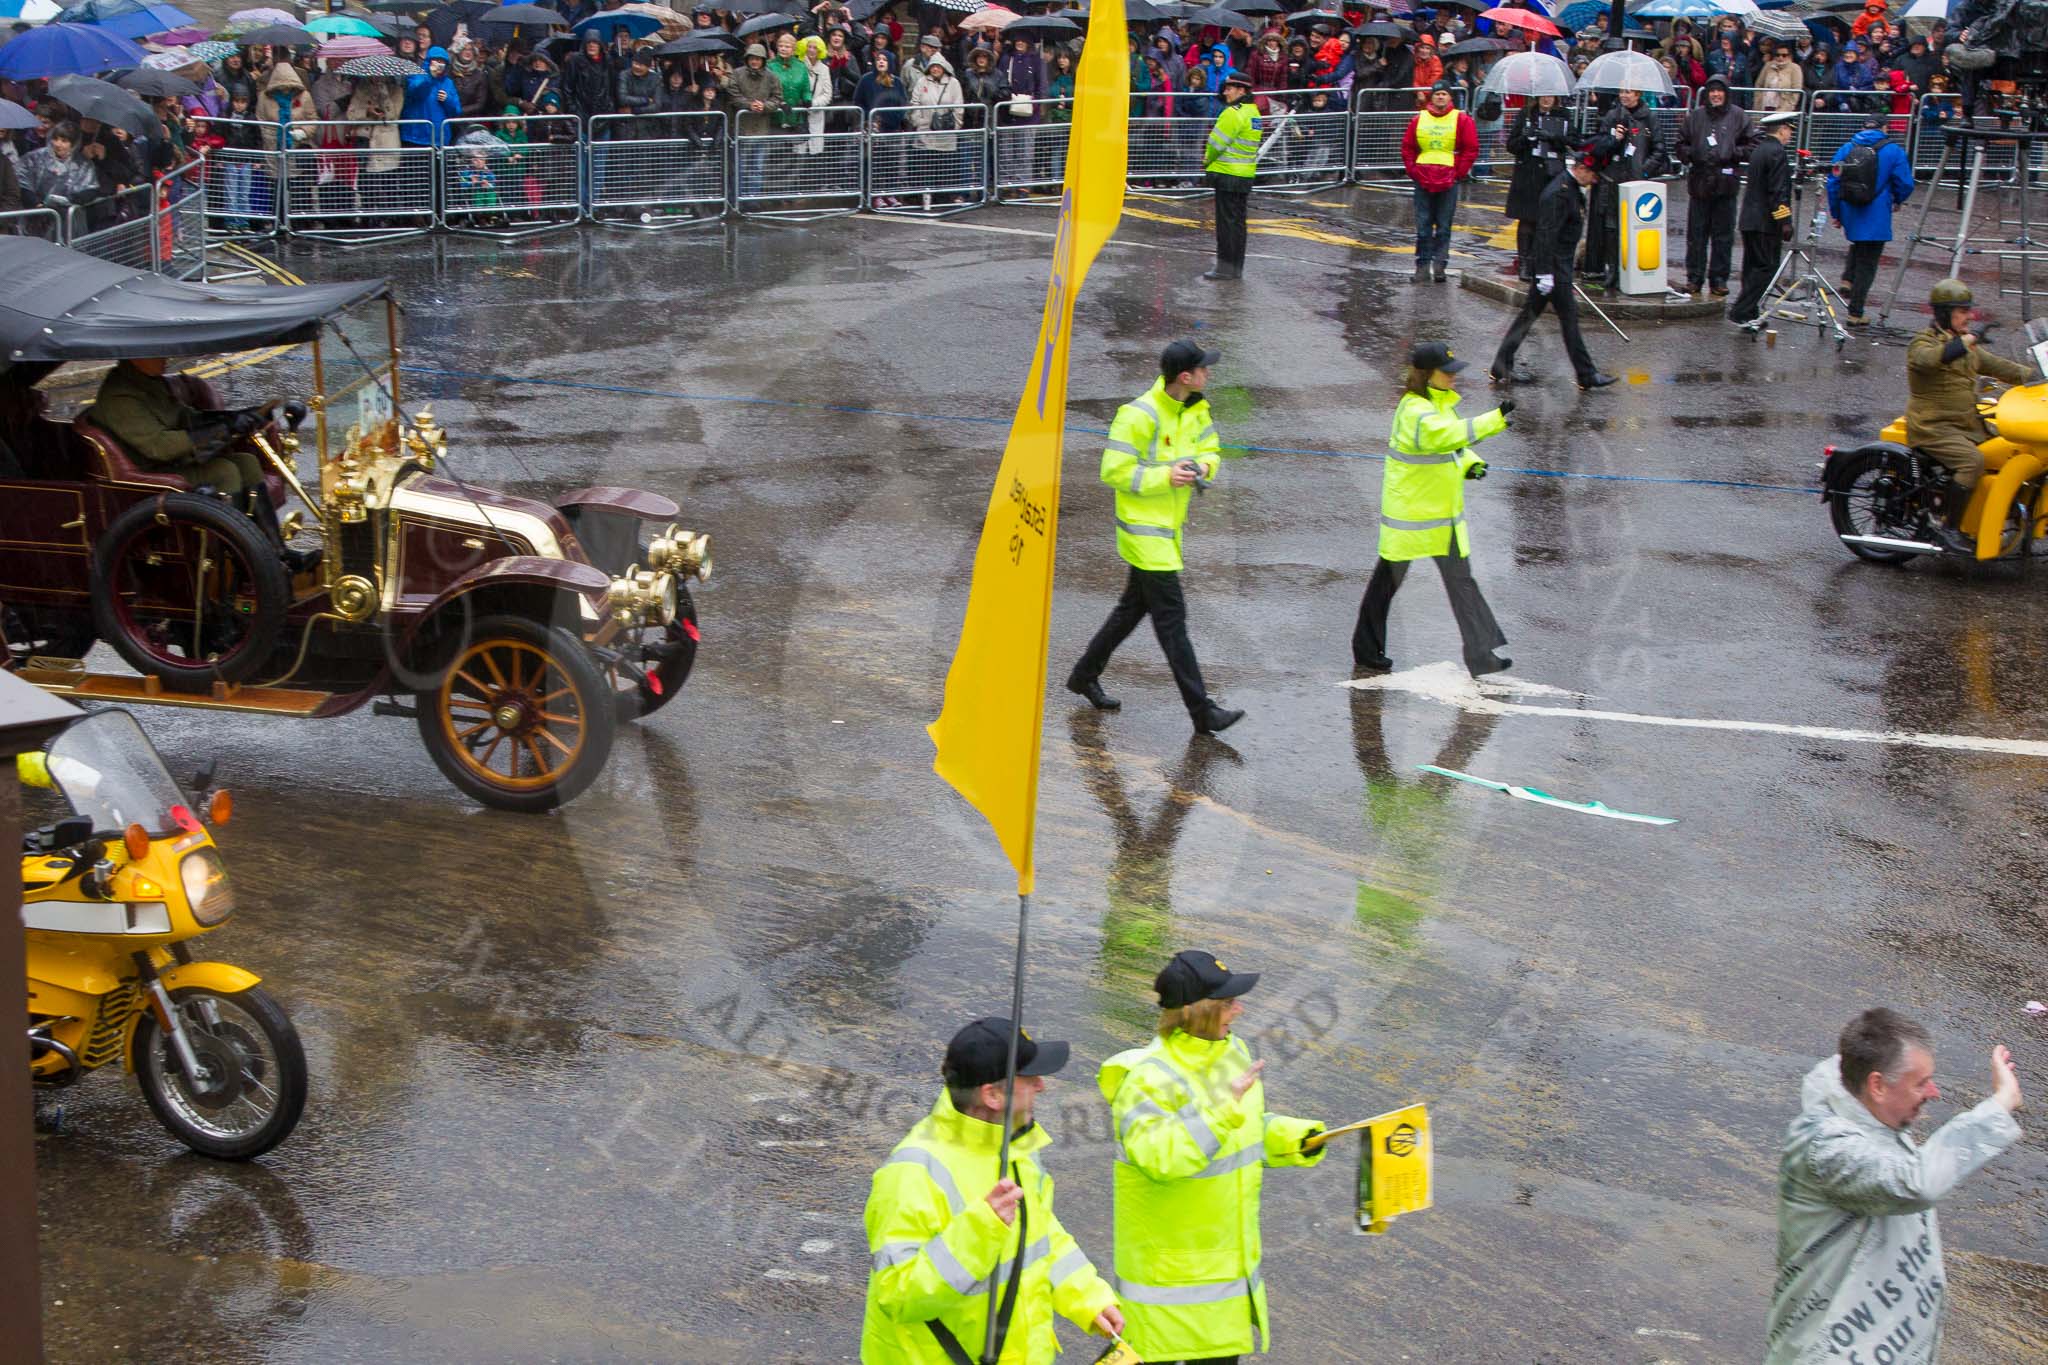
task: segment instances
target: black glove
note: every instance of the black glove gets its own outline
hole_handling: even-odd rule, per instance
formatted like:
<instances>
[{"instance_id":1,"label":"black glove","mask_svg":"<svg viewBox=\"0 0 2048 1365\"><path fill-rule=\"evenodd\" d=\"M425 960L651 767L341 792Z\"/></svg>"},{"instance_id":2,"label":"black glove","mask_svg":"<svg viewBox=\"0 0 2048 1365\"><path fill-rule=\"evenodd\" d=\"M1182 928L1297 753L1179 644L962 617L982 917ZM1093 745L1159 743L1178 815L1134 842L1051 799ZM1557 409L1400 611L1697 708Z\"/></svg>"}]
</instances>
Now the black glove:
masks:
<instances>
[{"instance_id":1,"label":"black glove","mask_svg":"<svg viewBox=\"0 0 2048 1365\"><path fill-rule=\"evenodd\" d=\"M228 422L228 430L235 436L246 436L260 429L268 420L268 410L259 407L240 410L233 414Z\"/></svg>"},{"instance_id":2,"label":"black glove","mask_svg":"<svg viewBox=\"0 0 2048 1365\"><path fill-rule=\"evenodd\" d=\"M219 454L228 443L232 435L229 423L224 419L208 418L191 424L189 431L195 457L203 459Z\"/></svg>"},{"instance_id":3,"label":"black glove","mask_svg":"<svg viewBox=\"0 0 2048 1365\"><path fill-rule=\"evenodd\" d=\"M1515 398L1510 397L1501 399L1498 405L1498 410L1504 419L1508 417L1515 411L1517 404Z\"/></svg>"}]
</instances>

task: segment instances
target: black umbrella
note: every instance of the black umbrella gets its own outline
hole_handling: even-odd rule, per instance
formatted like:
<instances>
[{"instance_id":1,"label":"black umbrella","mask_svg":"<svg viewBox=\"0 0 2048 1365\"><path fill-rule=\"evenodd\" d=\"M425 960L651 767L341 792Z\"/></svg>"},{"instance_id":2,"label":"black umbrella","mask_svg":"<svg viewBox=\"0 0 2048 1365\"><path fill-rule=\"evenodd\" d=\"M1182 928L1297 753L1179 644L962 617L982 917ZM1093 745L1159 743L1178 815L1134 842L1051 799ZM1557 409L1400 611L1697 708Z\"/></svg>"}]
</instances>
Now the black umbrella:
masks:
<instances>
[{"instance_id":1,"label":"black umbrella","mask_svg":"<svg viewBox=\"0 0 2048 1365\"><path fill-rule=\"evenodd\" d=\"M849 9L852 16L857 22L864 22L885 8L896 0L852 0Z\"/></svg>"},{"instance_id":2,"label":"black umbrella","mask_svg":"<svg viewBox=\"0 0 2048 1365\"><path fill-rule=\"evenodd\" d=\"M367 0L363 7L368 10L382 13L399 14L410 14L434 8L433 4L418 0Z\"/></svg>"},{"instance_id":3,"label":"black umbrella","mask_svg":"<svg viewBox=\"0 0 2048 1365\"><path fill-rule=\"evenodd\" d=\"M1070 20L1048 15L1022 18L1011 23L1001 31L1005 38L1035 34L1041 41L1051 41L1073 36L1082 32L1081 26Z\"/></svg>"},{"instance_id":4,"label":"black umbrella","mask_svg":"<svg viewBox=\"0 0 2048 1365\"><path fill-rule=\"evenodd\" d=\"M118 73L112 77L113 84L147 99L197 97L201 94L201 87L194 82L166 71L148 68L137 68Z\"/></svg>"},{"instance_id":5,"label":"black umbrella","mask_svg":"<svg viewBox=\"0 0 2048 1365\"><path fill-rule=\"evenodd\" d=\"M710 29L691 33L656 48L656 54L667 56L692 55L722 52L728 53L741 50L744 45L732 35L716 29Z\"/></svg>"},{"instance_id":6,"label":"black umbrella","mask_svg":"<svg viewBox=\"0 0 2048 1365\"><path fill-rule=\"evenodd\" d=\"M409 17L389 14L367 14L360 17L385 38L396 39L404 33L413 31L419 28L417 22Z\"/></svg>"},{"instance_id":7,"label":"black umbrella","mask_svg":"<svg viewBox=\"0 0 2048 1365\"><path fill-rule=\"evenodd\" d=\"M779 29L794 27L799 21L796 16L777 13L757 16L744 21L735 32L735 36L744 39L757 34Z\"/></svg>"},{"instance_id":8,"label":"black umbrella","mask_svg":"<svg viewBox=\"0 0 2048 1365\"><path fill-rule=\"evenodd\" d=\"M1346 19L1343 14L1331 11L1309 10L1289 15L1285 21L1288 27L1306 27L1318 23L1325 23L1339 29L1345 25Z\"/></svg>"},{"instance_id":9,"label":"black umbrella","mask_svg":"<svg viewBox=\"0 0 2048 1365\"><path fill-rule=\"evenodd\" d=\"M1276 0L1243 0L1243 2L1232 6L1240 12L1248 14L1277 14L1282 12L1284 7Z\"/></svg>"},{"instance_id":10,"label":"black umbrella","mask_svg":"<svg viewBox=\"0 0 2048 1365\"><path fill-rule=\"evenodd\" d=\"M1464 40L1442 49L1440 55L1445 57L1482 55L1507 51L1511 50L1511 44L1495 38L1480 37Z\"/></svg>"},{"instance_id":11,"label":"black umbrella","mask_svg":"<svg viewBox=\"0 0 2048 1365\"><path fill-rule=\"evenodd\" d=\"M1465 9L1477 13L1495 7L1484 0L1433 0L1435 7L1439 9L1448 7Z\"/></svg>"},{"instance_id":12,"label":"black umbrella","mask_svg":"<svg viewBox=\"0 0 2048 1365\"><path fill-rule=\"evenodd\" d=\"M245 46L313 47L318 45L320 37L302 28L279 24L271 24L236 35L233 40Z\"/></svg>"},{"instance_id":13,"label":"black umbrella","mask_svg":"<svg viewBox=\"0 0 2048 1365\"><path fill-rule=\"evenodd\" d=\"M1258 21L1232 8L1219 4L1195 12L1187 16L1188 22L1197 25L1206 25L1255 31L1259 28Z\"/></svg>"},{"instance_id":14,"label":"black umbrella","mask_svg":"<svg viewBox=\"0 0 2048 1365\"><path fill-rule=\"evenodd\" d=\"M520 26L566 27L566 20L559 11L535 4L514 3L497 6L473 17L480 23Z\"/></svg>"},{"instance_id":15,"label":"black umbrella","mask_svg":"<svg viewBox=\"0 0 2048 1365\"><path fill-rule=\"evenodd\" d=\"M1362 38L1370 37L1377 38L1399 37L1404 38L1412 37L1412 30L1404 25L1384 20L1379 20L1361 24L1349 30L1350 36Z\"/></svg>"},{"instance_id":16,"label":"black umbrella","mask_svg":"<svg viewBox=\"0 0 2048 1365\"><path fill-rule=\"evenodd\" d=\"M55 78L49 85L50 96L82 117L119 127L136 137L146 140L159 136L161 125L153 110L137 95L110 83L93 77L71 75Z\"/></svg>"},{"instance_id":17,"label":"black umbrella","mask_svg":"<svg viewBox=\"0 0 2048 1365\"><path fill-rule=\"evenodd\" d=\"M723 0L715 7L734 15L756 16L791 12L788 0Z\"/></svg>"}]
</instances>

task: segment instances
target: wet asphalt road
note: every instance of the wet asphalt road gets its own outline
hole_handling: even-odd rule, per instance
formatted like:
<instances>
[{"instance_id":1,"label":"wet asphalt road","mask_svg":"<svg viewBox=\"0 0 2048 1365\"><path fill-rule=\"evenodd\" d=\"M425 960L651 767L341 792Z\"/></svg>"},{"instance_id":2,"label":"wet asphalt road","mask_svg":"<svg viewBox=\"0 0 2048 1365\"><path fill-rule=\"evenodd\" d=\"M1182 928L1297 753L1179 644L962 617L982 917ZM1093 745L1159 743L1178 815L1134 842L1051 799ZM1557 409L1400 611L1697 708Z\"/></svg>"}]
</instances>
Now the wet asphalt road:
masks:
<instances>
[{"instance_id":1,"label":"wet asphalt road","mask_svg":"<svg viewBox=\"0 0 2048 1365\"><path fill-rule=\"evenodd\" d=\"M677 703L622 738L600 785L554 818L481 812L443 783L403 719L301 723L168 713L143 717L177 771L217 754L239 814L221 838L243 908L206 947L263 974L300 1023L315 1073L306 1120L289 1144L249 1168L180 1156L128 1083L104 1076L74 1092L38 1147L52 1360L849 1360L867 1271L859 1216L872 1166L933 1099L942 1040L963 1020L1007 1006L1013 883L987 830L929 770L929 742L976 532L1042 298L1049 220L1022 208L937 226L855 221L688 236L429 243L282 258L309 279L389 271L410 305L410 354L464 476L539 495L592 483L639 484L674 494L716 547L698 671ZM1199 228L1133 217L1098 264L1079 307L1054 643L1055 683L1120 588L1096 435L1177 334L1222 346L1210 394L1226 439L1252 446L1198 505L1189 539L1192 631L1213 691L1251 714L1222 741L1192 739L1154 642L1135 635L1107 675L1120 715L1049 703L1028 1021L1078 1058L1047 1099L1063 1220L1106 1268L1110 1152L1092 1066L1147 1035L1149 978L1170 951L1200 945L1265 976L1247 1015L1276 1109L1337 1122L1423 1098L1437 1121L1439 1206L1372 1240L1350 1234L1354 1149L1267 1181L1265 1223L1279 1361L1734 1362L1757 1359L1771 1278L1776 1148L1803 1073L1855 1010L1882 1001L1926 1019L1940 1039L1941 1118L1987 1093L1989 1046L2011 1043L2039 1111L2048 1101L2048 1031L2019 1007L2043 991L2044 760L1587 720L1472 714L1417 695L1347 691L1350 620L1372 561L1380 450L1409 344L1433 336L1483 358L1508 314L1459 288L1411 286L1383 198L1360 211L1287 204L1288 231L1254 236L1250 279L1222 293L1190 278L1205 252ZM1809 486L1822 443L1873 431L1900 406L1901 350L1859 341L1843 356L1800 333L1767 351L1714 322L1591 335L1596 356L1629 383L1581 397L1547 320L1526 357L1555 377L1530 391L1470 503L1479 577L1510 637L1516 678L1585 695L1566 708L2048 739L2038 571L1868 567L1835 544ZM2042 1139L2032 1135L1947 1205L1953 1362L2048 1359ZM1656 829L1568 814L1424 776L1426 762L1680 820ZM1395 607L1400 666L1456 658L1451 620L1426 568ZM1498 263L1482 232L1460 234L1461 266Z\"/></svg>"}]
</instances>

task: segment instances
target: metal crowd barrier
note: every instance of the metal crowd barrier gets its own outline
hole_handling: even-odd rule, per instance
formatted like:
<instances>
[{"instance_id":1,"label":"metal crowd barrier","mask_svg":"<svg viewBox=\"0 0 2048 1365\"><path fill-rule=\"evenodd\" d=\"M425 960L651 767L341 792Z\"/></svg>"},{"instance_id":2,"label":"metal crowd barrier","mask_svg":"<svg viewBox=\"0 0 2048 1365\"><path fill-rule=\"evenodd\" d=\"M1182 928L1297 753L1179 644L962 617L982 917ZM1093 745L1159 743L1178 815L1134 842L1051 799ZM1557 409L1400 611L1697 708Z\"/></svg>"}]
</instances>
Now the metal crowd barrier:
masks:
<instances>
[{"instance_id":1,"label":"metal crowd barrier","mask_svg":"<svg viewBox=\"0 0 2048 1365\"><path fill-rule=\"evenodd\" d=\"M1129 119L1127 184L1133 189L1164 197L1191 197L1208 193L1205 186L1204 157L1214 119L1142 116Z\"/></svg>"},{"instance_id":2,"label":"metal crowd barrier","mask_svg":"<svg viewBox=\"0 0 2048 1365\"><path fill-rule=\"evenodd\" d=\"M281 153L284 192L279 225L290 234L359 245L395 240L430 232L439 220L437 186L442 149L431 144L434 129L426 120L405 121L306 121L293 123L291 145ZM371 145L372 138L396 130L401 140L397 147Z\"/></svg>"},{"instance_id":3,"label":"metal crowd barrier","mask_svg":"<svg viewBox=\"0 0 2048 1365\"><path fill-rule=\"evenodd\" d=\"M181 279L204 278L207 266L208 228L203 178L207 169L201 157L176 169L161 184L159 213L166 222L166 228L158 234L163 253L156 268Z\"/></svg>"},{"instance_id":4,"label":"metal crowd barrier","mask_svg":"<svg viewBox=\"0 0 2048 1365\"><path fill-rule=\"evenodd\" d=\"M1350 173L1350 115L1341 111L1274 113L1262 119L1262 144L1254 175L1254 190L1286 194L1307 194L1343 184ZM1206 145L1206 127L1201 134Z\"/></svg>"},{"instance_id":5,"label":"metal crowd barrier","mask_svg":"<svg viewBox=\"0 0 2048 1365\"><path fill-rule=\"evenodd\" d=\"M74 249L88 255L137 270L155 270L162 255L158 236L159 224L155 211L156 185L144 183L83 205L72 205L66 212L66 242Z\"/></svg>"},{"instance_id":6,"label":"metal crowd barrier","mask_svg":"<svg viewBox=\"0 0 2048 1365\"><path fill-rule=\"evenodd\" d=\"M763 134L737 135L732 140L739 173L734 182L733 207L740 216L796 221L857 212L863 205L863 135L859 128L862 111L853 106L832 106L808 110L806 127ZM827 124L852 120L852 131L809 131L808 118L823 114Z\"/></svg>"},{"instance_id":7,"label":"metal crowd barrier","mask_svg":"<svg viewBox=\"0 0 2048 1365\"><path fill-rule=\"evenodd\" d=\"M451 230L509 240L575 224L583 214L582 152L579 120L570 114L496 119L470 118L449 120L445 126L447 144L438 159L442 224Z\"/></svg>"},{"instance_id":8,"label":"metal crowd barrier","mask_svg":"<svg viewBox=\"0 0 2048 1365\"><path fill-rule=\"evenodd\" d=\"M592 120L594 137L584 146L588 216L606 226L652 229L715 224L723 218L729 199L729 121L723 111L659 117L658 138L616 136L616 123L634 116L601 116Z\"/></svg>"},{"instance_id":9,"label":"metal crowd barrier","mask_svg":"<svg viewBox=\"0 0 2048 1365\"><path fill-rule=\"evenodd\" d=\"M936 216L964 211L988 202L990 129L985 125L986 108L979 104L913 105L906 110L906 128L897 132L880 132L872 119L865 134L869 151L869 206L879 212ZM954 128L935 127L951 116Z\"/></svg>"},{"instance_id":10,"label":"metal crowd barrier","mask_svg":"<svg viewBox=\"0 0 2048 1365\"><path fill-rule=\"evenodd\" d=\"M1064 179L1072 122L1054 118L1063 111L1071 118L1072 100L1038 100L1030 102L1034 121L1020 121L1011 116L1007 106L1000 110L994 134L994 187L997 198L1008 203L1027 200L1057 201Z\"/></svg>"},{"instance_id":11,"label":"metal crowd barrier","mask_svg":"<svg viewBox=\"0 0 2048 1365\"><path fill-rule=\"evenodd\" d=\"M276 235L280 227L279 198L275 190L283 175L280 154L262 149L260 133L273 125L250 121L221 118L209 121L213 130L225 137L237 137L244 129L252 147L223 146L205 157L204 188L205 211L212 233L231 238L258 238Z\"/></svg>"},{"instance_id":12,"label":"metal crowd barrier","mask_svg":"<svg viewBox=\"0 0 2048 1365\"><path fill-rule=\"evenodd\" d=\"M1912 167L1917 175L1931 175L1940 167L1945 139L1941 130L1945 125L1962 121L1964 106L1962 98L1958 93L1922 95L1917 102L1913 119L1911 150ZM1950 158L1948 179L1960 183L1968 169L1960 156ZM1929 110L1938 106L1944 108L1949 116L1943 120L1929 120Z\"/></svg>"},{"instance_id":13,"label":"metal crowd barrier","mask_svg":"<svg viewBox=\"0 0 2048 1365\"><path fill-rule=\"evenodd\" d=\"M0 212L0 236L33 236L60 243L64 240L64 222L56 210L51 208L33 208Z\"/></svg>"},{"instance_id":14,"label":"metal crowd barrier","mask_svg":"<svg viewBox=\"0 0 2048 1365\"><path fill-rule=\"evenodd\" d=\"M1424 87L1360 91L1360 108L1353 112L1352 153L1350 177L1354 183L1383 183L1394 178L1406 181L1402 147L1407 129L1419 109L1419 98L1428 94Z\"/></svg>"}]
</instances>

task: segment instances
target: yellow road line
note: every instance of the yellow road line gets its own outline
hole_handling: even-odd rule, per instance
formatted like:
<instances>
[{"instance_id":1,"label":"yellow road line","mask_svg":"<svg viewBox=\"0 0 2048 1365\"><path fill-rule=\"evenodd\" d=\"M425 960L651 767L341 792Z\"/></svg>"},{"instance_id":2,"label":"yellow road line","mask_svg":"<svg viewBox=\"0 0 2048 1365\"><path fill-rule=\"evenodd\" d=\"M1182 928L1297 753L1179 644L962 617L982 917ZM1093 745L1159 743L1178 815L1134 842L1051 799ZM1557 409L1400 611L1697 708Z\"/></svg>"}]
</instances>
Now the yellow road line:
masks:
<instances>
[{"instance_id":1,"label":"yellow road line","mask_svg":"<svg viewBox=\"0 0 2048 1365\"><path fill-rule=\"evenodd\" d=\"M1391 244L1379 243L1307 226L1307 220L1296 218L1248 218L1249 234L1280 236L1365 251L1402 255L1413 254L1413 244ZM1133 207L1127 202L1123 210L1124 216L1202 231L1209 230L1204 220L1153 212ZM1490 245L1512 244L1514 231L1510 225L1503 240L1499 231L1484 239ZM1475 234L1487 230L1467 225L1460 230ZM1453 252L1461 257L1467 253Z\"/></svg>"},{"instance_id":2,"label":"yellow road line","mask_svg":"<svg viewBox=\"0 0 2048 1365\"><path fill-rule=\"evenodd\" d=\"M229 372L265 362L296 349L296 345L279 345L220 357L187 369L185 373L198 377L210 379ZM234 242L225 242L218 245L277 282L289 285L303 285L305 281L283 267Z\"/></svg>"}]
</instances>

